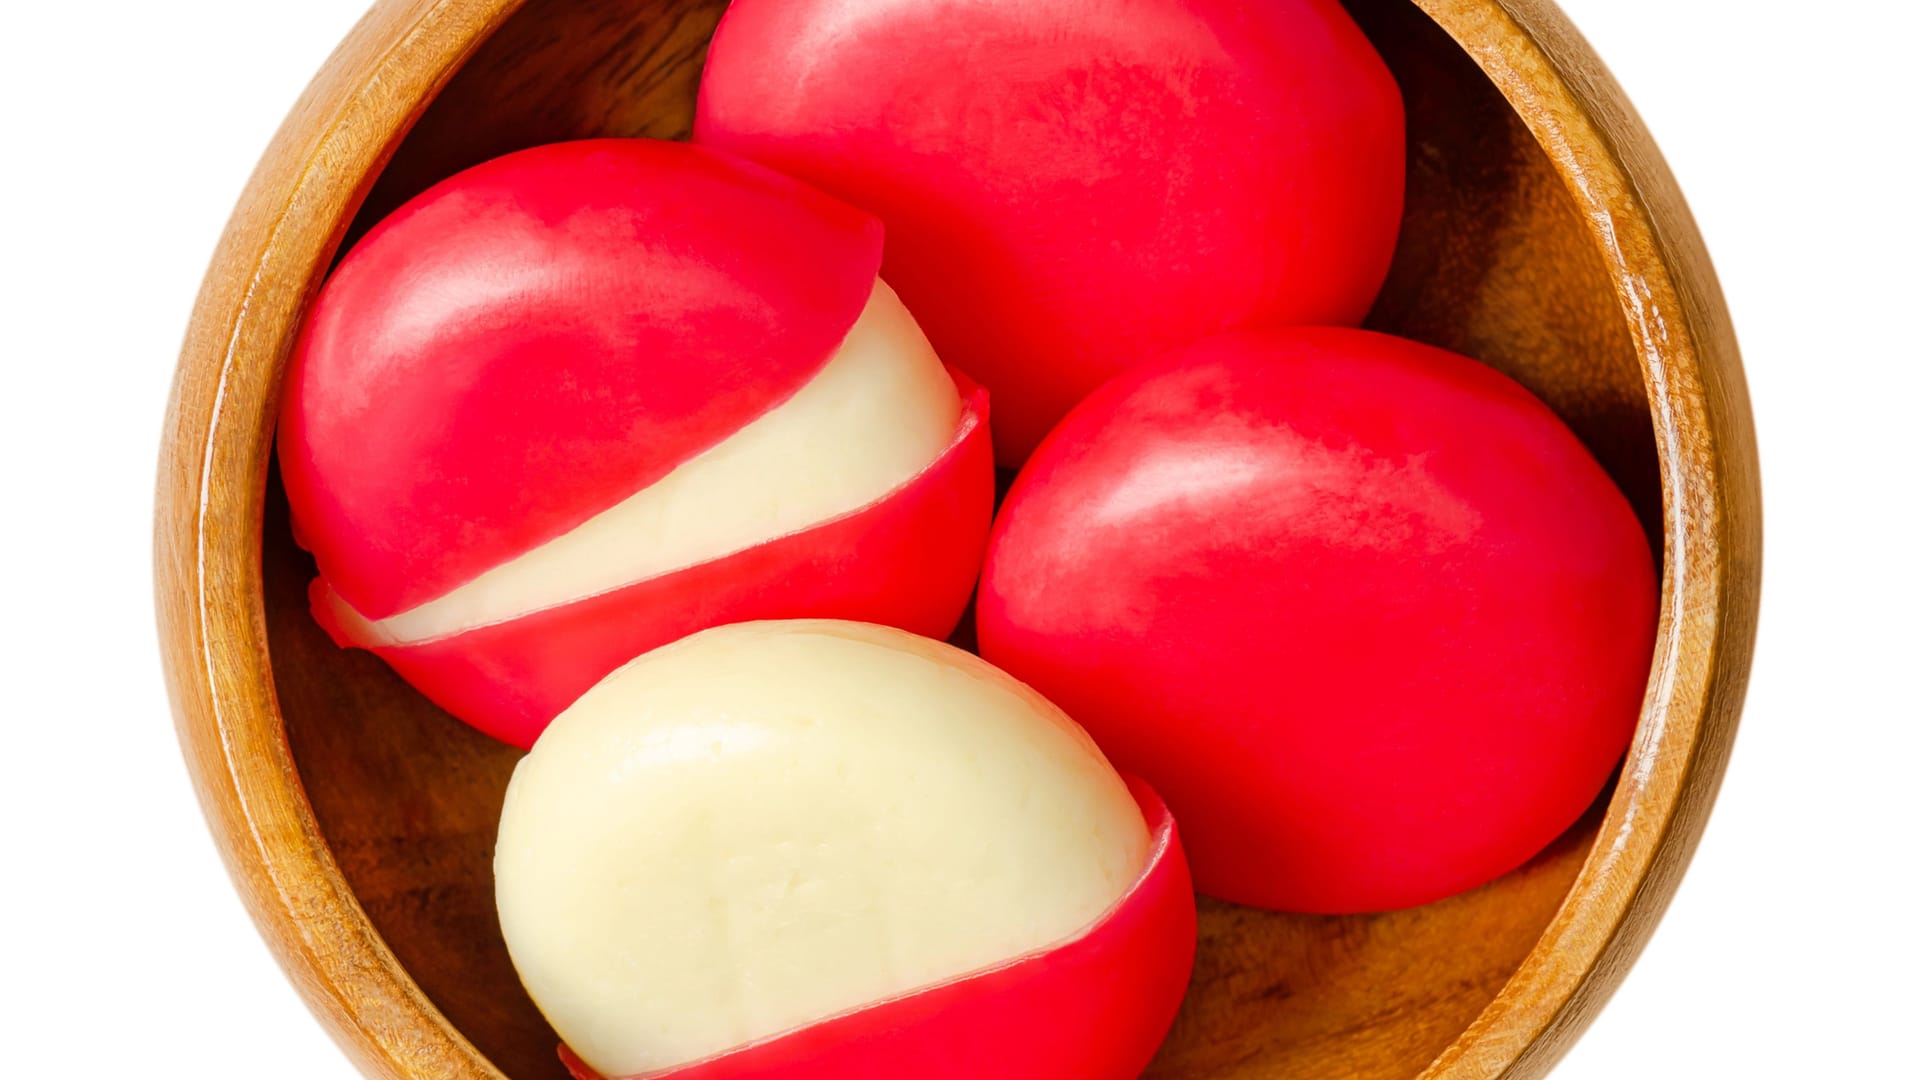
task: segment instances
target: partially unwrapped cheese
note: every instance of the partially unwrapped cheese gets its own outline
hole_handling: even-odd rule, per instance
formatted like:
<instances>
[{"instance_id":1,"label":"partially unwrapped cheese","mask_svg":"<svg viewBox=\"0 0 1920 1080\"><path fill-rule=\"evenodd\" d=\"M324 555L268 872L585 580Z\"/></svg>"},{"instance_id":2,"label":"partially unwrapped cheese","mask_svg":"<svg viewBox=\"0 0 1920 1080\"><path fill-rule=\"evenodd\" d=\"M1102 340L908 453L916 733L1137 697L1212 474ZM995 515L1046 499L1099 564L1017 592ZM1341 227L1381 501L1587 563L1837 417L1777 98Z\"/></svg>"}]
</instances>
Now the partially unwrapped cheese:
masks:
<instances>
[{"instance_id":1,"label":"partially unwrapped cheese","mask_svg":"<svg viewBox=\"0 0 1920 1080\"><path fill-rule=\"evenodd\" d=\"M576 1055L607 1077L652 1073L773 1037L864 1005L1023 958L1083 935L1139 881L1156 843L1133 793L1080 728L1037 694L968 653L899 631L849 622L748 623L710 630L648 654L620 669L557 718L516 770L505 801L496 858L497 898L507 945L527 989Z\"/></svg>"}]
</instances>

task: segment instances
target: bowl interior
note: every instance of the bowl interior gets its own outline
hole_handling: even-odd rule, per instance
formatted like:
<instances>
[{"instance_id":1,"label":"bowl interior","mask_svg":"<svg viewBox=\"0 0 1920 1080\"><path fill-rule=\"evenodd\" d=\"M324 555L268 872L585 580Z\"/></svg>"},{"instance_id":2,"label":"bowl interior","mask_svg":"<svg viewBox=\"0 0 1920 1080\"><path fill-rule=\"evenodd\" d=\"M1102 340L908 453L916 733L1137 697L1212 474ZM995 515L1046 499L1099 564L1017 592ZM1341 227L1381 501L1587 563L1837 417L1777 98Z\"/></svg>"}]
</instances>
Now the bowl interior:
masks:
<instances>
[{"instance_id":1,"label":"bowl interior","mask_svg":"<svg viewBox=\"0 0 1920 1080\"><path fill-rule=\"evenodd\" d=\"M1593 240L1546 155L1475 64L1409 0L1353 0L1348 4L1397 74L1409 107L1409 207L1395 266L1368 325L1461 351L1510 373L1559 410L1626 490L1659 550L1661 492L1648 403L1629 331ZM307 615L305 591L313 563L293 545L277 481L269 491L264 538L265 603L276 691L300 778L333 854L370 919L414 979L451 1021L503 1072L522 1080L565 1076L554 1055L556 1038L525 996L508 962L494 915L490 861L498 809L516 754L441 714L367 653L336 650ZM1248 1077L1403 1078L1417 1075L1470 1024L1532 949L1585 861L1600 819L1600 807L1525 868L1472 893L1414 910L1369 917L1327 918L1271 914L1204 901L1194 991L1149 1076L1169 1080ZM701 61L724 0L531 0L468 61L402 144L373 186L347 241L424 186L493 155L545 141L594 135L684 136Z\"/></svg>"}]
</instances>

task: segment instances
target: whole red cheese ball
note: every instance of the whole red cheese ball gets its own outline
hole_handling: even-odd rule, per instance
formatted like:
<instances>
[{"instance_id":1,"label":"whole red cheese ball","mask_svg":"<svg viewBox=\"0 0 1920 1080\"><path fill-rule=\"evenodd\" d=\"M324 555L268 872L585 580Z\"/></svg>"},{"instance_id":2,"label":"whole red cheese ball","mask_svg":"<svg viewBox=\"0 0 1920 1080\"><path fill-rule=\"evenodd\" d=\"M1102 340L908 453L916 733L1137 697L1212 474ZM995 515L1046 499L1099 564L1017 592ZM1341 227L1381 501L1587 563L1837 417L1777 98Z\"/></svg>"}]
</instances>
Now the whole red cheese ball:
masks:
<instances>
[{"instance_id":1,"label":"whole red cheese ball","mask_svg":"<svg viewBox=\"0 0 1920 1080\"><path fill-rule=\"evenodd\" d=\"M992 535L977 612L981 654L1058 703L1092 733L1117 767L1154 783L1182 824L1199 889L1228 900L1283 910L1348 914L1414 906L1480 885L1522 864L1577 819L1600 791L1630 739L1648 676L1658 602L1652 554L1628 502L1568 428L1542 403L1504 375L1462 356L1390 336L1341 328L1252 331L1216 338L1118 378L1080 405L1041 446L1010 492Z\"/></svg>"},{"instance_id":2,"label":"whole red cheese ball","mask_svg":"<svg viewBox=\"0 0 1920 1080\"><path fill-rule=\"evenodd\" d=\"M773 165L880 216L888 232L884 271L944 358L987 386L994 398L993 438L1000 463L1016 466L1068 409L1115 372L1222 331L1265 324L1357 324L1369 309L1389 267L1403 205L1404 106L1390 71L1336 0L734 0L714 36L699 97L694 139Z\"/></svg>"}]
</instances>

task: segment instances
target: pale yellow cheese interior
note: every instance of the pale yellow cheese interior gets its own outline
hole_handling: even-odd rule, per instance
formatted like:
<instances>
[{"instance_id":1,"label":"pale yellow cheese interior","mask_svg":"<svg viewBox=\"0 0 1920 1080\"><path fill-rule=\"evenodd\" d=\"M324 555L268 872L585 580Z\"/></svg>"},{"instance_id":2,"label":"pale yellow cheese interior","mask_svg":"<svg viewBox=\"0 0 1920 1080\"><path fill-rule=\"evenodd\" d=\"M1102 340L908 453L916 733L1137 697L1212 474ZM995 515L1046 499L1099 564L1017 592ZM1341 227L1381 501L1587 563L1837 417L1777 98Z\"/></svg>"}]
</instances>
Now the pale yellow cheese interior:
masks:
<instances>
[{"instance_id":1,"label":"pale yellow cheese interior","mask_svg":"<svg viewBox=\"0 0 1920 1080\"><path fill-rule=\"evenodd\" d=\"M1142 872L1150 845L1146 823L1123 783L1083 731L1044 699L970 654L896 630L819 621L740 624L707 631L644 656L612 675L555 720L514 773L504 807L495 862L498 906L509 951L527 989L568 1045L608 1078L691 1062L873 1001L979 970L1075 937L1109 909Z\"/></svg>"},{"instance_id":2,"label":"pale yellow cheese interior","mask_svg":"<svg viewBox=\"0 0 1920 1080\"><path fill-rule=\"evenodd\" d=\"M428 641L595 595L718 558L869 506L923 471L952 443L963 408L957 390L921 330L890 287L878 281L868 304L834 357L792 397L657 481L566 534L495 568L436 599L384 620L368 621L336 597L329 598L340 621L360 644L389 645Z\"/></svg>"}]
</instances>

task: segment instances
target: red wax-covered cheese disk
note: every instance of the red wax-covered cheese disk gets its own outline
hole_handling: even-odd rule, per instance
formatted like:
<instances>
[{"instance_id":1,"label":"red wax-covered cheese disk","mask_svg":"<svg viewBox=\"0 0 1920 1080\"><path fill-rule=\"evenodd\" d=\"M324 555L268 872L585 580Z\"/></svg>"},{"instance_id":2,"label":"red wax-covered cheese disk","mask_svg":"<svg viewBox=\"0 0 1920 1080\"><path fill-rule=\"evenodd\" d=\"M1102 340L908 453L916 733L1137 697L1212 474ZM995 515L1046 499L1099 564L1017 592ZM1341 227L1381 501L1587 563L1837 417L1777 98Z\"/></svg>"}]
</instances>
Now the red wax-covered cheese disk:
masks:
<instances>
[{"instance_id":1,"label":"red wax-covered cheese disk","mask_svg":"<svg viewBox=\"0 0 1920 1080\"><path fill-rule=\"evenodd\" d=\"M704 627L742 619L825 615L885 623L936 636L950 632L967 600L991 515L992 467L983 391L948 371L879 272L882 226L867 214L756 164L683 143L608 139L542 146L490 161L439 183L381 222L343 259L318 296L290 364L278 453L299 541L315 555L314 613L341 644L370 648L448 710L494 736L527 747L550 718L623 660Z\"/></svg>"},{"instance_id":2,"label":"red wax-covered cheese disk","mask_svg":"<svg viewBox=\"0 0 1920 1080\"><path fill-rule=\"evenodd\" d=\"M1385 65L1336 0L959 0L906 4L875 0L734 0L712 43L698 105L694 140L751 156L877 213L887 224L886 272L944 357L986 385L995 397L994 441L1002 464L1018 464L1064 412L1110 375L1163 352L1238 326L1277 323L1358 324L1384 280L1397 234L1404 183L1404 116L1398 89Z\"/></svg>"},{"instance_id":3,"label":"red wax-covered cheese disk","mask_svg":"<svg viewBox=\"0 0 1920 1080\"><path fill-rule=\"evenodd\" d=\"M1651 549L1627 501L1563 422L1515 382L1463 356L1388 336L1346 329L1287 329L1227 334L1120 377L1084 402L1042 445L1010 492L992 536L977 609L981 654L1062 705L1093 734L1117 766L1153 782L1179 818L1202 892L1262 907L1324 913L1366 912L1416 905L1479 885L1525 862L1578 817L1599 791L1628 743L1647 681L1658 600Z\"/></svg>"},{"instance_id":4,"label":"red wax-covered cheese disk","mask_svg":"<svg viewBox=\"0 0 1920 1080\"><path fill-rule=\"evenodd\" d=\"M702 1080L1134 1080L1147 1065L1178 1010L1194 961L1196 926L1191 882L1172 817L1150 787L1117 774L1088 736L1055 706L974 655L893 629L831 621L739 623L699 633L621 667L559 716L517 767L504 801L494 867L502 935L527 991L563 1038L574 1075Z\"/></svg>"}]
</instances>

